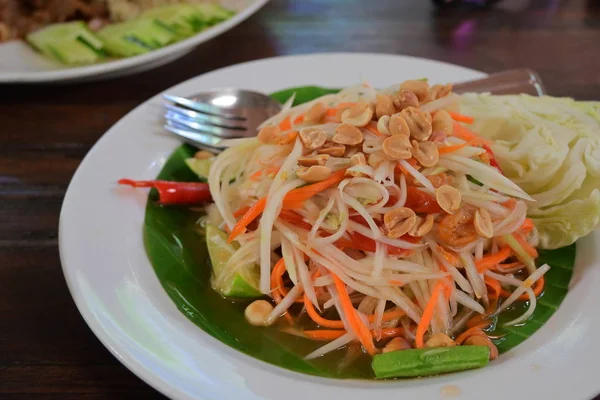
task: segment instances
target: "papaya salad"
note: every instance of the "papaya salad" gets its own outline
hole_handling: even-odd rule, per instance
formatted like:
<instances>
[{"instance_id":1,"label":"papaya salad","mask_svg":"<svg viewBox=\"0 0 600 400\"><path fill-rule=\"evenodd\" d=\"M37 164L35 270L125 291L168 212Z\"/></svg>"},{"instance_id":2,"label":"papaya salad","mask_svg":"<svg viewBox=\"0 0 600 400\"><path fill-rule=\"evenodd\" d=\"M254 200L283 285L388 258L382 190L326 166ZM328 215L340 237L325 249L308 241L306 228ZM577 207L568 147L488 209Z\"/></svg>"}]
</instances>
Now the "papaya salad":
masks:
<instances>
[{"instance_id":1,"label":"papaya salad","mask_svg":"<svg viewBox=\"0 0 600 400\"><path fill-rule=\"evenodd\" d=\"M452 92L452 85L431 85L425 80L410 80L381 91L363 83L291 108L289 101L280 113L263 123L256 138L223 140L224 151L216 157L200 151L196 159L206 166L208 184L194 183L187 200L212 200L204 221L213 269L212 287L226 297L254 299L245 308L246 321L253 326L276 328L286 333L322 343L304 359L314 359L354 343L372 358L372 367L376 378L421 376L480 367L499 355L489 328L496 323L496 317L518 301L527 301L525 312L505 325L521 325L535 312L537 296L542 293L548 264L536 266L538 231L526 214L532 198L503 174L491 149L492 143L469 128L474 119L460 112L460 97ZM135 186L154 186L167 197L177 183L122 181Z\"/></svg>"}]
</instances>

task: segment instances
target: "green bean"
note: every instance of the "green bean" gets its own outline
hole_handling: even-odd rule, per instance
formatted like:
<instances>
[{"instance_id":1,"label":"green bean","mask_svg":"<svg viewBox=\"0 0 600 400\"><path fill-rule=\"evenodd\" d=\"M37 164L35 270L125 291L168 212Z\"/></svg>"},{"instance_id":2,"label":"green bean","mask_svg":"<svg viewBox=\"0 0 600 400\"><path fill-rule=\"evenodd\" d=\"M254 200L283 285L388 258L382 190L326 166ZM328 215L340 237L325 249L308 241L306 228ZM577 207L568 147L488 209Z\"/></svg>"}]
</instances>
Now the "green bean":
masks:
<instances>
[{"instance_id":1,"label":"green bean","mask_svg":"<svg viewBox=\"0 0 600 400\"><path fill-rule=\"evenodd\" d=\"M375 355L372 362L372 367L377 379L385 378L426 376L443 373L472 369L482 367L488 364L490 354L488 346L457 346L455 347L449 347L414 349L401 350L392 352Z\"/></svg>"}]
</instances>

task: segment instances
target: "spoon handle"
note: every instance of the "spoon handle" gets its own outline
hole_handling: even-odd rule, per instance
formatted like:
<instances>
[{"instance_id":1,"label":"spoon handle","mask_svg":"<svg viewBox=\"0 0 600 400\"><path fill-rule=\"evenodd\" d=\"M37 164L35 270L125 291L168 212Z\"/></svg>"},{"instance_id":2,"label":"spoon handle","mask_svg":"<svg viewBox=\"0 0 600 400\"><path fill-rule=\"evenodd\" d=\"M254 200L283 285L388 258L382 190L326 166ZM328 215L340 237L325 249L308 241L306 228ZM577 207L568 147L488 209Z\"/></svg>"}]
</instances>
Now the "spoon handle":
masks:
<instances>
[{"instance_id":1,"label":"spoon handle","mask_svg":"<svg viewBox=\"0 0 600 400\"><path fill-rule=\"evenodd\" d=\"M491 74L484 78L461 83L453 84L453 91L460 94L470 92L487 92L498 95L501 94L519 94L523 93L535 96L542 96L546 93L540 78L536 72L530 69L515 69Z\"/></svg>"}]
</instances>

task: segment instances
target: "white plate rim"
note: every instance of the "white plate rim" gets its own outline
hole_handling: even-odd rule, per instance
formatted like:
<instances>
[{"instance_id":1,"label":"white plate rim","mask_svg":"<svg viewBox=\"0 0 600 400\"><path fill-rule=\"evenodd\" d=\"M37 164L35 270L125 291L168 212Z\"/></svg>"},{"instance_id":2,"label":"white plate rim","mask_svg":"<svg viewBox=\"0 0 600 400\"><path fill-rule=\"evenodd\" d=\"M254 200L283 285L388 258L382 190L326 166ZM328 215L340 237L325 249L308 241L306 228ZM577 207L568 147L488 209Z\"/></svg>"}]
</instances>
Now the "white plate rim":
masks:
<instances>
[{"instance_id":1,"label":"white plate rim","mask_svg":"<svg viewBox=\"0 0 600 400\"><path fill-rule=\"evenodd\" d=\"M132 70L138 67L148 64L162 65L160 61L172 57L177 58L191 51L194 47L211 39L233 28L255 13L270 0L254 0L250 4L231 18L193 36L159 49L141 55L119 59L102 63L85 66L63 68L44 71L26 72L0 72L0 83L34 83L68 81L73 81L91 77L114 74L120 71Z\"/></svg>"},{"instance_id":2,"label":"white plate rim","mask_svg":"<svg viewBox=\"0 0 600 400\"><path fill-rule=\"evenodd\" d=\"M374 400L388 396L393 388L394 393L433 397L447 384L459 384L463 392L462 399L477 398L479 388L475 380L492 373L507 375L507 365L518 365L521 374L529 374L528 379L533 385L526 385L520 381L517 388L537 397L560 398L566 393L572 398L589 398L600 392L600 385L589 372L594 356L600 355L600 347L592 342L587 335L600 333L599 319L591 318L594 300L600 300L589 288L600 281L598 270L589 267L600 259L600 252L594 244L598 242L598 234L594 233L580 242L576 270L572 283L576 287L568 295L558 312L531 338L486 369L457 375L428 378L425 386L416 381L376 384L360 382L341 382L310 377L272 367L231 350L195 327L181 315L178 328L190 328L185 321L201 332L195 339L204 340L206 346L216 346L204 349L235 360L234 366L242 365L245 371L234 371L233 376L274 376L317 399L344 393L354 399L355 394L368 395ZM59 235L61 260L68 286L80 312L92 330L105 346L124 364L142 379L163 393L177 399L216 398L214 393L201 397L185 388L175 387L160 374L136 358L127 347L119 343L100 325L98 317L91 311L89 301L82 292L80 267L72 262L73 249L70 243L78 233L72 219L77 211L74 193L84 176L93 173L87 166L103 144L117 137L122 126L137 116L143 108L148 108L159 99L158 95L128 114L104 135L85 157L70 183L61 212ZM312 63L355 60L384 62L390 60L400 63L417 62L429 67L446 68L463 72L471 77L482 76L478 72L448 64L402 56L355 53L338 53L280 57L235 65L200 76L169 89L170 93L187 94L196 90L198 82L217 81L219 76L243 71L261 66L266 68L274 63L304 62L308 60ZM232 393L244 393L249 398L271 398L274 392L256 388L231 386L218 389ZM553 353L558 348L568 349L573 352L561 357L570 363L561 368L553 363ZM560 373L569 375L571 383L567 392L547 382L557 378L564 379ZM141 207L145 206L145 196L131 195L128 206ZM516 394L509 388L501 387L491 398ZM562 310L573 308L573 315L564 316ZM144 173L156 173L160 168L156 165ZM171 139L171 148L162 155L167 155L177 144ZM551 331L559 328L566 330L558 334ZM111 186L103 186L104 190L111 191ZM320 82L315 82L324 86L335 86ZM164 292L157 297L166 297L170 301ZM296 398L293 392L288 398ZM582 345L589 347L582 351Z\"/></svg>"}]
</instances>

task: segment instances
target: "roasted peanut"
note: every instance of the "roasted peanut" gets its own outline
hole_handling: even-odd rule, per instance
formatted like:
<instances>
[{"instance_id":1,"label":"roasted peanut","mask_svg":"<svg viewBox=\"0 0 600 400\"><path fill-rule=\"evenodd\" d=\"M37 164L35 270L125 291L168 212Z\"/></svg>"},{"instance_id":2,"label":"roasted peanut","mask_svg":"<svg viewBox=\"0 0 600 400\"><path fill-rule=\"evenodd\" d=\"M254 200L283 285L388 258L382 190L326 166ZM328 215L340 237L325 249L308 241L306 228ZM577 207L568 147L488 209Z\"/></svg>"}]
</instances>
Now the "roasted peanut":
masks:
<instances>
[{"instance_id":1,"label":"roasted peanut","mask_svg":"<svg viewBox=\"0 0 600 400\"><path fill-rule=\"evenodd\" d=\"M269 302L265 300L256 300L246 307L244 314L246 319L251 325L265 327L273 324L267 322L267 318L273 310L273 306Z\"/></svg>"},{"instance_id":2,"label":"roasted peanut","mask_svg":"<svg viewBox=\"0 0 600 400\"><path fill-rule=\"evenodd\" d=\"M409 107L419 107L419 101L416 95L411 91L403 89L400 89L394 98L393 102L395 109L399 112Z\"/></svg>"},{"instance_id":3,"label":"roasted peanut","mask_svg":"<svg viewBox=\"0 0 600 400\"><path fill-rule=\"evenodd\" d=\"M346 148L344 145L331 142L326 142L325 144L317 149L316 150L318 154L325 154L329 155L333 157L341 157L345 154Z\"/></svg>"},{"instance_id":4,"label":"roasted peanut","mask_svg":"<svg viewBox=\"0 0 600 400\"><path fill-rule=\"evenodd\" d=\"M335 134L331 140L335 143L352 146L360 144L363 140L363 135L361 131L355 126L347 123L343 123L338 126L335 130Z\"/></svg>"},{"instance_id":5,"label":"roasted peanut","mask_svg":"<svg viewBox=\"0 0 600 400\"><path fill-rule=\"evenodd\" d=\"M432 335L430 339L425 343L425 348L444 347L452 347L457 346L457 343L448 336L442 333L437 333Z\"/></svg>"},{"instance_id":6,"label":"roasted peanut","mask_svg":"<svg viewBox=\"0 0 600 400\"><path fill-rule=\"evenodd\" d=\"M386 135L390 135L389 127L390 117L391 116L385 115L381 117L380 117L377 123L377 130L381 133Z\"/></svg>"},{"instance_id":7,"label":"roasted peanut","mask_svg":"<svg viewBox=\"0 0 600 400\"><path fill-rule=\"evenodd\" d=\"M360 152L358 152L350 157L350 166L352 167L360 165L367 165L367 163L366 158L364 154ZM367 176L366 174L358 171L347 170L345 174L346 176L357 177L363 177Z\"/></svg>"},{"instance_id":8,"label":"roasted peanut","mask_svg":"<svg viewBox=\"0 0 600 400\"><path fill-rule=\"evenodd\" d=\"M429 85L427 81L423 80L407 80L401 84L400 88L411 92L415 94L419 101L423 101L427 98L429 91Z\"/></svg>"},{"instance_id":9,"label":"roasted peanut","mask_svg":"<svg viewBox=\"0 0 600 400\"><path fill-rule=\"evenodd\" d=\"M452 134L453 130L453 121L448 112L444 110L438 110L434 115L432 121L432 131L438 134L444 134L448 136Z\"/></svg>"},{"instance_id":10,"label":"roasted peanut","mask_svg":"<svg viewBox=\"0 0 600 400\"><path fill-rule=\"evenodd\" d=\"M267 125L260 129L257 136L258 140L263 143L268 143L272 142L275 138L281 134L281 129L277 126L271 125Z\"/></svg>"},{"instance_id":11,"label":"roasted peanut","mask_svg":"<svg viewBox=\"0 0 600 400\"><path fill-rule=\"evenodd\" d=\"M462 198L462 197L459 191L453 187L448 185L442 185L441 187L437 188L435 194L436 200L442 210L443 210L449 214L455 214L459 210Z\"/></svg>"},{"instance_id":12,"label":"roasted peanut","mask_svg":"<svg viewBox=\"0 0 600 400\"><path fill-rule=\"evenodd\" d=\"M300 139L305 147L311 150L317 149L323 145L327 139L327 134L319 128L315 127L308 127L300 130L299 135L300 135Z\"/></svg>"},{"instance_id":13,"label":"roasted peanut","mask_svg":"<svg viewBox=\"0 0 600 400\"><path fill-rule=\"evenodd\" d=\"M387 212L384 215L384 224L388 232L387 236L391 238L399 238L410 231L416 223L416 215L412 209L405 207L400 207Z\"/></svg>"},{"instance_id":14,"label":"roasted peanut","mask_svg":"<svg viewBox=\"0 0 600 400\"><path fill-rule=\"evenodd\" d=\"M494 229L490 214L487 210L480 208L475 212L474 219L474 226L475 230L481 237L486 238L492 238L494 234Z\"/></svg>"},{"instance_id":15,"label":"roasted peanut","mask_svg":"<svg viewBox=\"0 0 600 400\"><path fill-rule=\"evenodd\" d=\"M401 135L410 136L410 129L406 121L400 113L398 113L391 116L388 124L388 128L391 135Z\"/></svg>"},{"instance_id":16,"label":"roasted peanut","mask_svg":"<svg viewBox=\"0 0 600 400\"><path fill-rule=\"evenodd\" d=\"M410 236L417 237L422 237L431 231L434 223L435 215L433 214L429 214L424 218L417 216L416 222L409 232L408 232Z\"/></svg>"},{"instance_id":17,"label":"roasted peanut","mask_svg":"<svg viewBox=\"0 0 600 400\"><path fill-rule=\"evenodd\" d=\"M304 121L308 123L315 124L320 123L325 115L327 110L325 106L322 102L317 102L308 110L304 117Z\"/></svg>"},{"instance_id":18,"label":"roasted peanut","mask_svg":"<svg viewBox=\"0 0 600 400\"><path fill-rule=\"evenodd\" d=\"M395 160L408 159L412 157L411 150L412 148L410 142L409 137L405 135L392 135L384 140L382 147L383 153L390 159Z\"/></svg>"},{"instance_id":19,"label":"roasted peanut","mask_svg":"<svg viewBox=\"0 0 600 400\"><path fill-rule=\"evenodd\" d=\"M413 107L409 107L400 112L400 116L405 120L409 128L411 138L421 141L425 141L431 136L432 130L432 124L430 121L430 114Z\"/></svg>"},{"instance_id":20,"label":"roasted peanut","mask_svg":"<svg viewBox=\"0 0 600 400\"><path fill-rule=\"evenodd\" d=\"M371 107L367 102L361 101L349 109L343 112L341 118L342 122L356 127L363 127L367 125L371 120L373 115L373 111Z\"/></svg>"},{"instance_id":21,"label":"roasted peanut","mask_svg":"<svg viewBox=\"0 0 600 400\"><path fill-rule=\"evenodd\" d=\"M389 352L409 349L412 347L411 346L407 340L401 337L396 337L387 343L383 349L383 353L387 353Z\"/></svg>"},{"instance_id":22,"label":"roasted peanut","mask_svg":"<svg viewBox=\"0 0 600 400\"><path fill-rule=\"evenodd\" d=\"M386 94L383 94L376 97L375 109L376 117L380 119L383 116L389 116L395 113L394 101L392 97Z\"/></svg>"},{"instance_id":23,"label":"roasted peanut","mask_svg":"<svg viewBox=\"0 0 600 400\"><path fill-rule=\"evenodd\" d=\"M202 150L195 153L194 158L201 160L209 159L210 158L214 157L214 154L204 150Z\"/></svg>"},{"instance_id":24,"label":"roasted peanut","mask_svg":"<svg viewBox=\"0 0 600 400\"><path fill-rule=\"evenodd\" d=\"M445 173L441 173L439 174L431 175L427 176L427 178L432 184L434 188L438 188L443 185L446 184L450 184L452 181L451 177L445 174Z\"/></svg>"},{"instance_id":25,"label":"roasted peanut","mask_svg":"<svg viewBox=\"0 0 600 400\"><path fill-rule=\"evenodd\" d=\"M341 123L342 121L342 115L345 111L350 109L352 107L348 106L343 106L345 107L338 107L334 118L335 122Z\"/></svg>"},{"instance_id":26,"label":"roasted peanut","mask_svg":"<svg viewBox=\"0 0 600 400\"><path fill-rule=\"evenodd\" d=\"M465 340L464 345L487 346L490 350L490 360L493 360L497 358L499 354L498 350L494 343L487 336L479 335L473 335Z\"/></svg>"},{"instance_id":27,"label":"roasted peanut","mask_svg":"<svg viewBox=\"0 0 600 400\"><path fill-rule=\"evenodd\" d=\"M297 161L298 165L308 167L316 165L325 165L330 156L326 154L319 154L321 155L311 156L307 156L299 157Z\"/></svg>"},{"instance_id":28,"label":"roasted peanut","mask_svg":"<svg viewBox=\"0 0 600 400\"><path fill-rule=\"evenodd\" d=\"M427 141L423 142L419 142L414 140L411 142L413 147L412 155L422 166L427 167L431 167L437 164L439 157L439 153L437 145L435 143Z\"/></svg>"},{"instance_id":29,"label":"roasted peanut","mask_svg":"<svg viewBox=\"0 0 600 400\"><path fill-rule=\"evenodd\" d=\"M377 151L368 155L368 165L372 167L373 168L377 168L382 162L386 161L386 157L383 151Z\"/></svg>"},{"instance_id":30,"label":"roasted peanut","mask_svg":"<svg viewBox=\"0 0 600 400\"><path fill-rule=\"evenodd\" d=\"M452 92L452 84L440 85L441 84L436 84L432 86L431 86L428 92L428 95L426 100L427 102L435 100L444 97L448 95Z\"/></svg>"},{"instance_id":31,"label":"roasted peanut","mask_svg":"<svg viewBox=\"0 0 600 400\"><path fill-rule=\"evenodd\" d=\"M359 152L359 153L354 154L350 159L350 164L351 166L362 165L367 165L366 159L364 154Z\"/></svg>"},{"instance_id":32,"label":"roasted peanut","mask_svg":"<svg viewBox=\"0 0 600 400\"><path fill-rule=\"evenodd\" d=\"M307 167L300 167L296 172L297 176L301 179L307 182L319 182L330 177L331 175L331 169L325 166L317 165Z\"/></svg>"},{"instance_id":33,"label":"roasted peanut","mask_svg":"<svg viewBox=\"0 0 600 400\"><path fill-rule=\"evenodd\" d=\"M284 145L291 144L295 142L298 135L298 131L294 130L292 130L282 135L276 136L273 141L273 143L280 145Z\"/></svg>"}]
</instances>

